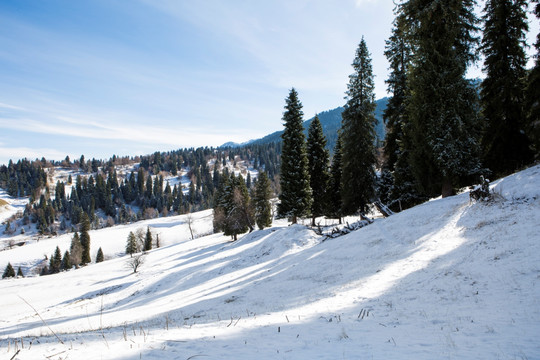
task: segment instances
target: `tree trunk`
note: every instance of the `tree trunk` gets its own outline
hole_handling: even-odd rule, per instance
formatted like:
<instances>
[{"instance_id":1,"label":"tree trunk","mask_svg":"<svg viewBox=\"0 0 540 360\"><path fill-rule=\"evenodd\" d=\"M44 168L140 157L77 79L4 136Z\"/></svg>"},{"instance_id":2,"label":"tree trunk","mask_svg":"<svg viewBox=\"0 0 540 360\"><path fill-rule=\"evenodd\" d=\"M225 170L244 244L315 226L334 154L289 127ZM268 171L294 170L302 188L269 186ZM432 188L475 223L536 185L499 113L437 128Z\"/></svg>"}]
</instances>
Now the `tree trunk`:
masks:
<instances>
[{"instance_id":1,"label":"tree trunk","mask_svg":"<svg viewBox=\"0 0 540 360\"><path fill-rule=\"evenodd\" d=\"M292 224L296 224L297 222L297 216L296 215L292 215Z\"/></svg>"},{"instance_id":2,"label":"tree trunk","mask_svg":"<svg viewBox=\"0 0 540 360\"><path fill-rule=\"evenodd\" d=\"M449 197L447 196L451 196L454 194L451 180L449 178L445 177L443 180L442 187L442 198Z\"/></svg>"}]
</instances>

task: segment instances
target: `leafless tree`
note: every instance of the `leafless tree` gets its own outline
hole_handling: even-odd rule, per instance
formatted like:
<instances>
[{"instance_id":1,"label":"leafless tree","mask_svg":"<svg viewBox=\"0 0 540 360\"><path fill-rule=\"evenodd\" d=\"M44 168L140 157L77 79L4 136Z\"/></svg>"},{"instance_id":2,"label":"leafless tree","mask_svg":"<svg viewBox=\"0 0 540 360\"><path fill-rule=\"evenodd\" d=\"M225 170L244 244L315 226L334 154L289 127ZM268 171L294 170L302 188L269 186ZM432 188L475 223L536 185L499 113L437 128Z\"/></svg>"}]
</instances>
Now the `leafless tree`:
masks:
<instances>
[{"instance_id":1,"label":"leafless tree","mask_svg":"<svg viewBox=\"0 0 540 360\"><path fill-rule=\"evenodd\" d=\"M126 267L134 271L133 272L133 273L137 273L137 271L141 265L143 265L145 261L145 255L146 254L142 253L129 258L126 262Z\"/></svg>"}]
</instances>

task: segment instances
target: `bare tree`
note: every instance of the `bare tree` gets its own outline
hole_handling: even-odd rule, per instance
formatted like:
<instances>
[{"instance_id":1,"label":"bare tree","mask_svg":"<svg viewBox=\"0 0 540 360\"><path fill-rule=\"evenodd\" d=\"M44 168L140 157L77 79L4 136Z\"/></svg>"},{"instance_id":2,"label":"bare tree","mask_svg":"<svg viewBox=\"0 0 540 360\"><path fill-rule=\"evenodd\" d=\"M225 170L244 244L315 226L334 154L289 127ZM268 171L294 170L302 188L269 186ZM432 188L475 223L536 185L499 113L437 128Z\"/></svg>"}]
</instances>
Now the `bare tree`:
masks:
<instances>
[{"instance_id":1,"label":"bare tree","mask_svg":"<svg viewBox=\"0 0 540 360\"><path fill-rule=\"evenodd\" d=\"M186 221L189 229L190 231L192 241L194 238L193 229L193 225L194 221L193 217L191 213L188 213L186 217Z\"/></svg>"},{"instance_id":2,"label":"bare tree","mask_svg":"<svg viewBox=\"0 0 540 360\"><path fill-rule=\"evenodd\" d=\"M145 254L141 253L127 259L126 263L126 267L133 270L133 273L137 273L137 271L141 265L145 264Z\"/></svg>"}]
</instances>

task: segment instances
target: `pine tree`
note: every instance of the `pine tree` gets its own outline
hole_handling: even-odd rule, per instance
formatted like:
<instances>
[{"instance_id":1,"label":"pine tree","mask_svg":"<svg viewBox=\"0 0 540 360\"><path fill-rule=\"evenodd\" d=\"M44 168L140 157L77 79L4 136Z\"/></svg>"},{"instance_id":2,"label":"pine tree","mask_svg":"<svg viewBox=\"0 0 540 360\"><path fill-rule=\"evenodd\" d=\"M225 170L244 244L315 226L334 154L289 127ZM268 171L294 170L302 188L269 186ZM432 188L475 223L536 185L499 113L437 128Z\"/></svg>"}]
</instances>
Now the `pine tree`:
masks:
<instances>
[{"instance_id":1,"label":"pine tree","mask_svg":"<svg viewBox=\"0 0 540 360\"><path fill-rule=\"evenodd\" d=\"M62 259L62 263L61 268L63 270L70 270L72 266L71 260L71 256L69 252L69 251L66 250Z\"/></svg>"},{"instance_id":2,"label":"pine tree","mask_svg":"<svg viewBox=\"0 0 540 360\"><path fill-rule=\"evenodd\" d=\"M404 136L403 129L403 123L407 121L406 116L406 101L409 94L409 90L407 84L407 75L412 52L412 46L407 36L406 18L401 10L397 15L394 21L394 26L390 39L386 41L385 55L389 62L391 71L388 79L385 81L388 86L388 90L392 95L383 114L387 132L384 145L385 165L390 171L394 171L394 167L400 152L400 145Z\"/></svg>"},{"instance_id":3,"label":"pine tree","mask_svg":"<svg viewBox=\"0 0 540 360\"><path fill-rule=\"evenodd\" d=\"M347 214L353 214L359 212L364 213L368 211L368 205L374 193L375 177L375 152L374 147L375 133L374 128L376 120L374 114L375 107L374 92L374 82L370 55L364 38L362 38L352 65L355 72L349 76L349 81L345 108L342 114L342 127L341 131L342 139L342 190L343 211Z\"/></svg>"},{"instance_id":4,"label":"pine tree","mask_svg":"<svg viewBox=\"0 0 540 360\"><path fill-rule=\"evenodd\" d=\"M271 185L267 175L265 172L260 172L257 181L256 181L252 199L253 199L253 203L255 215L255 220L257 225L261 230L272 225L272 210L270 201L272 194Z\"/></svg>"},{"instance_id":5,"label":"pine tree","mask_svg":"<svg viewBox=\"0 0 540 360\"><path fill-rule=\"evenodd\" d=\"M50 259L49 272L52 273L57 273L60 271L62 263L62 255L60 250L58 246L57 246L55 250L54 256L53 254Z\"/></svg>"},{"instance_id":6,"label":"pine tree","mask_svg":"<svg viewBox=\"0 0 540 360\"><path fill-rule=\"evenodd\" d=\"M299 100L296 90L292 88L286 101L285 111L283 117L285 129L281 136L283 141L282 146L281 169L280 181L281 191L279 195L278 214L281 217L287 217L291 218L293 224L297 222L298 217L309 215L312 199L311 190L309 184L308 159L307 159L305 139L303 131L303 118L302 105Z\"/></svg>"},{"instance_id":7,"label":"pine tree","mask_svg":"<svg viewBox=\"0 0 540 360\"><path fill-rule=\"evenodd\" d=\"M448 1L430 0L409 0L404 7L410 34L414 44L414 52L409 75L410 100L407 106L407 114L411 122L412 151L410 155L411 167L424 193L430 196L442 193L443 197L452 195L454 186L458 185L463 178L474 175L480 171L479 155L476 92L472 85L465 77L467 66L476 56L473 49L478 39L474 36L477 20L473 10L475 0L452 0Z\"/></svg>"},{"instance_id":8,"label":"pine tree","mask_svg":"<svg viewBox=\"0 0 540 360\"><path fill-rule=\"evenodd\" d=\"M486 76L481 85L481 94L482 112L485 123L482 141L484 164L492 170L496 176L503 176L532 161L533 155L530 149L530 142L526 135L525 114L523 104L525 99L526 73L525 35L528 30L527 17L527 0L487 0L484 10L484 29L481 50L485 57L484 68Z\"/></svg>"},{"instance_id":9,"label":"pine tree","mask_svg":"<svg viewBox=\"0 0 540 360\"><path fill-rule=\"evenodd\" d=\"M152 249L152 245L153 239L152 234L148 225L147 229L144 244L144 251L148 251Z\"/></svg>"},{"instance_id":10,"label":"pine tree","mask_svg":"<svg viewBox=\"0 0 540 360\"><path fill-rule=\"evenodd\" d=\"M104 261L104 256L101 246L98 250L96 257L96 263L99 263Z\"/></svg>"},{"instance_id":11,"label":"pine tree","mask_svg":"<svg viewBox=\"0 0 540 360\"><path fill-rule=\"evenodd\" d=\"M133 254L137 252L137 240L135 235L131 230L128 236L126 247L126 254L129 254L131 258L133 255Z\"/></svg>"},{"instance_id":12,"label":"pine tree","mask_svg":"<svg viewBox=\"0 0 540 360\"><path fill-rule=\"evenodd\" d=\"M525 111L527 122L526 130L531 141L531 145L532 151L536 160L540 160L540 101L537 100L540 99L540 31L537 35L536 43L534 45L536 49L535 60L534 66L529 73L527 80ZM534 10L536 17L540 19L540 1L536 0L532 0L536 3Z\"/></svg>"},{"instance_id":13,"label":"pine tree","mask_svg":"<svg viewBox=\"0 0 540 360\"><path fill-rule=\"evenodd\" d=\"M308 169L313 200L311 207L312 226L315 226L315 218L321 216L326 212L328 204L328 189L329 175L328 170L329 158L329 154L326 148L326 139L318 116L315 116L310 125L308 132L307 147Z\"/></svg>"},{"instance_id":14,"label":"pine tree","mask_svg":"<svg viewBox=\"0 0 540 360\"><path fill-rule=\"evenodd\" d=\"M409 72L413 51L413 47L404 6L399 6L397 10L391 37L386 43L385 55L389 61L391 71L389 77L386 81L388 90L392 95L384 112L383 117L386 123L387 133L384 148L385 162L383 168L382 178L386 176L388 169L392 174L392 183L386 185L388 193L386 195L387 199L380 195L382 201L388 201L387 205L394 211L400 211L415 205L425 200L418 190L418 183L411 168L411 152L414 151L412 126L407 110L407 105L410 98L409 79ZM380 182L385 183L388 179Z\"/></svg>"},{"instance_id":15,"label":"pine tree","mask_svg":"<svg viewBox=\"0 0 540 360\"><path fill-rule=\"evenodd\" d=\"M17 277L21 277L24 278L24 275L20 266L19 265L17 272Z\"/></svg>"},{"instance_id":16,"label":"pine tree","mask_svg":"<svg viewBox=\"0 0 540 360\"><path fill-rule=\"evenodd\" d=\"M89 233L90 227L90 222L89 218L86 213L83 213L81 221L80 238L80 243L82 248L81 263L84 265L91 262L90 251L90 237Z\"/></svg>"},{"instance_id":17,"label":"pine tree","mask_svg":"<svg viewBox=\"0 0 540 360\"><path fill-rule=\"evenodd\" d=\"M248 190L241 175L236 178L233 171L228 180L223 181L221 190L219 190L215 201L217 205L214 210L214 232L223 231L225 235L230 235L237 241L237 235L249 231L253 230L252 220L253 216L250 211Z\"/></svg>"},{"instance_id":18,"label":"pine tree","mask_svg":"<svg viewBox=\"0 0 540 360\"><path fill-rule=\"evenodd\" d=\"M342 211L341 179L342 177L342 135L339 131L338 136L334 150L330 172L329 199L329 204L328 215L334 218L338 218L341 225Z\"/></svg>"},{"instance_id":19,"label":"pine tree","mask_svg":"<svg viewBox=\"0 0 540 360\"><path fill-rule=\"evenodd\" d=\"M3 280L5 278L11 277L15 277L16 275L14 270L11 264L12 263L8 263L2 276Z\"/></svg>"},{"instance_id":20,"label":"pine tree","mask_svg":"<svg viewBox=\"0 0 540 360\"><path fill-rule=\"evenodd\" d=\"M70 259L71 265L75 265L77 267L81 264L82 258L83 248L81 244L79 235L76 231L72 239L70 249Z\"/></svg>"}]
</instances>

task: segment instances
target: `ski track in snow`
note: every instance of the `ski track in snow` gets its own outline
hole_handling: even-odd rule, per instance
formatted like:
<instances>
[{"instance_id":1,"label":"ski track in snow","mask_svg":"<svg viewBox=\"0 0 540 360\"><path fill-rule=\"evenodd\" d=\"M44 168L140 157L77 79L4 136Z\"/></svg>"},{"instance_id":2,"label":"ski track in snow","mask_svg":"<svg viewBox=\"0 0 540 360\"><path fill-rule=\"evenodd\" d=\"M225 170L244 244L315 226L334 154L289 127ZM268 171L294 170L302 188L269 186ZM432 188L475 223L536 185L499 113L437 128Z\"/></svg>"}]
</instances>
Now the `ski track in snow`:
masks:
<instances>
[{"instance_id":1,"label":"ski track in snow","mask_svg":"<svg viewBox=\"0 0 540 360\"><path fill-rule=\"evenodd\" d=\"M55 275L0 280L0 355L9 359L20 349L15 359L181 359L196 358L221 359L435 359L540 359L540 291L539 287L540 273L540 165L500 180L492 185L497 197L491 204L470 203L467 193L428 202L338 238L325 241L303 225L289 225L283 220L275 221L272 228L247 234L235 242L219 234L207 235L191 240L186 216L161 218L91 232L93 255L100 245L111 260ZM51 254L58 244L63 251L69 247L69 234L0 252L0 269L9 261L30 271L45 254ZM125 267L128 256L122 256L128 232L147 225L159 233L163 247L149 251L137 275ZM211 211L193 214L195 230L200 236L212 232ZM65 343L60 344L52 331Z\"/></svg>"}]
</instances>

